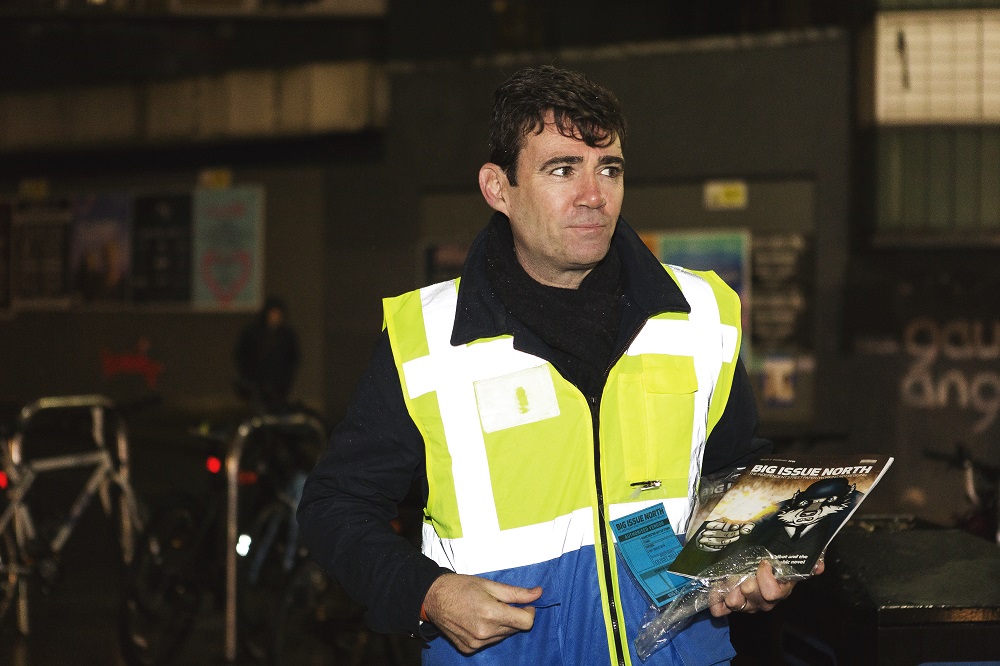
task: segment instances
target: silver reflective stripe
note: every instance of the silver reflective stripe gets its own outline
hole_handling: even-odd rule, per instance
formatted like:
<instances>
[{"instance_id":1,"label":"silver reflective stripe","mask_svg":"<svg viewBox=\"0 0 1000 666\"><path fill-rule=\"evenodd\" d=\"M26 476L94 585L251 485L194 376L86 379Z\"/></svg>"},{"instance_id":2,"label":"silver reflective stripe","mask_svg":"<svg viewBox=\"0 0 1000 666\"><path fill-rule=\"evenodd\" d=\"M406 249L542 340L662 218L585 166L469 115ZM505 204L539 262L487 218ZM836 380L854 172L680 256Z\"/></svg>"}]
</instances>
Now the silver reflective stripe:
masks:
<instances>
[{"instance_id":1,"label":"silver reflective stripe","mask_svg":"<svg viewBox=\"0 0 1000 666\"><path fill-rule=\"evenodd\" d=\"M702 279L676 267L674 271L685 297L691 306L689 321L698 332L697 337L702 347L695 356L695 367L699 388L695 396L695 421L692 433L692 452L688 477L689 485L688 492L690 510L682 523L676 525L678 530L686 530L690 514L694 510L707 432L709 405L722 364L722 339L720 314L712 287Z\"/></svg>"},{"instance_id":2,"label":"silver reflective stripe","mask_svg":"<svg viewBox=\"0 0 1000 666\"><path fill-rule=\"evenodd\" d=\"M422 545L424 554L456 572L467 574L480 574L546 562L585 547L594 546L593 511L589 506L544 523L505 530L493 535L464 536L456 539L441 538L428 523L423 524ZM687 498L673 498L614 504L609 506L609 520L615 520L633 512L663 503L672 526L684 519L689 510Z\"/></svg>"},{"instance_id":3,"label":"silver reflective stripe","mask_svg":"<svg viewBox=\"0 0 1000 666\"><path fill-rule=\"evenodd\" d=\"M593 511L591 507L585 507L543 523L508 529L489 535L478 534L454 539L447 539L439 537L430 524L423 524L423 553L440 564L460 573L469 574L479 574L531 565L556 559L562 555L594 544Z\"/></svg>"},{"instance_id":4,"label":"silver reflective stripe","mask_svg":"<svg viewBox=\"0 0 1000 666\"><path fill-rule=\"evenodd\" d=\"M513 349L513 341L509 337L470 345L452 346L450 340L457 303L457 291L454 281L423 288L420 292L429 355L404 362L403 370L407 391L411 400L430 392L436 392L444 433L453 464L455 492L463 536L470 537L496 534L500 531L483 434L479 419L474 381L493 378L545 364L543 360Z\"/></svg>"},{"instance_id":5,"label":"silver reflective stripe","mask_svg":"<svg viewBox=\"0 0 1000 666\"><path fill-rule=\"evenodd\" d=\"M671 523L678 532L686 529L694 504L707 432L709 405L723 362L731 362L735 356L738 333L736 327L722 323L717 300L710 284L702 278L682 268L671 266L681 289L692 309L687 320L665 319L649 319L627 351L627 355L664 354L693 357L698 386L695 396L695 417L692 433L687 510L670 515Z\"/></svg>"}]
</instances>

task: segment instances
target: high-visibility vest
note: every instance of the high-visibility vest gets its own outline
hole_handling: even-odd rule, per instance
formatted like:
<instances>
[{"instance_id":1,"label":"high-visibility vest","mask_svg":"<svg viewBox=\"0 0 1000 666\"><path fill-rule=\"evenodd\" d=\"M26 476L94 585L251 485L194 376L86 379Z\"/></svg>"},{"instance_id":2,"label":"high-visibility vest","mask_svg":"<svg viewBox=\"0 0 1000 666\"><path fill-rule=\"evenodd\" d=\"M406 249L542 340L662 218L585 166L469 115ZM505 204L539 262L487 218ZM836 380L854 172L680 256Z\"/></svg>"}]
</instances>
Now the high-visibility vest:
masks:
<instances>
[{"instance_id":1,"label":"high-visibility vest","mask_svg":"<svg viewBox=\"0 0 1000 666\"><path fill-rule=\"evenodd\" d=\"M683 534L693 511L705 441L728 401L740 343L740 304L737 295L714 274L665 266L691 306L691 313L664 313L648 319L609 372L595 421L589 400L545 359L514 349L510 334L452 347L450 340L455 317L459 280L446 281L384 301L385 322L409 413L424 439L428 488L422 551L443 566L464 574L495 573L555 560L578 549L592 548L611 538L606 522L662 501L675 532ZM596 575L603 591L620 589L616 565ZM613 603L602 593L610 645ZM613 547L605 557L615 558Z\"/></svg>"}]
</instances>

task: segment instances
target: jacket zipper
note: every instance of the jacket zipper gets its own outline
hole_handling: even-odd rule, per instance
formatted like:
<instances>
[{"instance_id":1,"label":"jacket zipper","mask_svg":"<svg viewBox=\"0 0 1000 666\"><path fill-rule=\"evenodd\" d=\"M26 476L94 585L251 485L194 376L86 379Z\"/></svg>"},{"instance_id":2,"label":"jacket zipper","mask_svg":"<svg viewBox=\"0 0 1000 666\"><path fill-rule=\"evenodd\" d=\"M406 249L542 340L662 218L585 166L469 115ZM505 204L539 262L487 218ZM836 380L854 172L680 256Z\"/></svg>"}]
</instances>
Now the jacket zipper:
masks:
<instances>
[{"instance_id":1,"label":"jacket zipper","mask_svg":"<svg viewBox=\"0 0 1000 666\"><path fill-rule=\"evenodd\" d=\"M599 401L598 397L588 396L592 417L592 422L594 437L594 457L599 533L601 548L602 563L606 581L607 597L618 665L625 666L626 662L620 629L617 614L617 607L613 582L609 549L609 541L607 533L607 523L604 505L603 483L601 471L601 460L599 430Z\"/></svg>"},{"instance_id":2,"label":"jacket zipper","mask_svg":"<svg viewBox=\"0 0 1000 666\"><path fill-rule=\"evenodd\" d=\"M600 534L602 562L606 581L607 597L618 662L618 666L626 666L626 657L617 615L617 605L615 601L615 590L612 577L606 514L604 506L603 482L601 470L601 448L599 431L600 421L599 413L600 399L596 396L586 396L591 410L594 445L595 480L598 505L598 521ZM625 343L615 354L604 373L604 382L605 386L614 366L636 338L644 326L639 326L632 332Z\"/></svg>"}]
</instances>

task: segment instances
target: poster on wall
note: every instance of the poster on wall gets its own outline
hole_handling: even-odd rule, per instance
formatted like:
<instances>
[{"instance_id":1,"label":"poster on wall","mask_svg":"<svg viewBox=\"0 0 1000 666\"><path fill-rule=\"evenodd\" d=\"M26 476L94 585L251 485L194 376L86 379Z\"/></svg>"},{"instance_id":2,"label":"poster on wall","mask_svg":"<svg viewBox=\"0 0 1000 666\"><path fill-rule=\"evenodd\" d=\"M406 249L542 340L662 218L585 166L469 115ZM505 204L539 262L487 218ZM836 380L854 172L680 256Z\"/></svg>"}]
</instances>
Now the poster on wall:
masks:
<instances>
[{"instance_id":1,"label":"poster on wall","mask_svg":"<svg viewBox=\"0 0 1000 666\"><path fill-rule=\"evenodd\" d=\"M812 299L812 242L802 233L783 233L778 234L756 234L753 240L753 288L754 306L752 328L755 348L790 352L812 349L811 315Z\"/></svg>"},{"instance_id":2,"label":"poster on wall","mask_svg":"<svg viewBox=\"0 0 1000 666\"><path fill-rule=\"evenodd\" d=\"M261 302L262 264L262 239L264 192L258 185L215 189L203 188L195 191L193 206L193 305L200 308L257 310Z\"/></svg>"},{"instance_id":3,"label":"poster on wall","mask_svg":"<svg viewBox=\"0 0 1000 666\"><path fill-rule=\"evenodd\" d=\"M10 240L11 208L10 202L0 202L0 312L8 310L10 306L11 252Z\"/></svg>"},{"instance_id":4,"label":"poster on wall","mask_svg":"<svg viewBox=\"0 0 1000 666\"><path fill-rule=\"evenodd\" d=\"M669 231L641 234L642 240L653 252L661 262L696 270L713 270L743 298L750 293L750 254L751 236L749 230L735 230L707 230Z\"/></svg>"},{"instance_id":5,"label":"poster on wall","mask_svg":"<svg viewBox=\"0 0 1000 666\"><path fill-rule=\"evenodd\" d=\"M71 207L68 199L17 201L13 207L11 218L11 303L65 307L68 303L68 254L70 237Z\"/></svg>"},{"instance_id":6,"label":"poster on wall","mask_svg":"<svg viewBox=\"0 0 1000 666\"><path fill-rule=\"evenodd\" d=\"M799 233L754 234L752 262L753 307L751 320L752 344L756 357L755 369L760 373L761 399L766 406L783 409L791 408L798 402L801 391L801 377L812 372L813 358L812 322L813 294L813 268L812 243L809 236Z\"/></svg>"},{"instance_id":7,"label":"poster on wall","mask_svg":"<svg viewBox=\"0 0 1000 666\"><path fill-rule=\"evenodd\" d=\"M141 304L151 304L190 303L192 291L192 196L186 193L140 196L135 198L133 205L133 258L132 297L134 302Z\"/></svg>"},{"instance_id":8,"label":"poster on wall","mask_svg":"<svg viewBox=\"0 0 1000 666\"><path fill-rule=\"evenodd\" d=\"M749 348L751 320L749 316L750 308L751 279L750 262L751 234L747 229L729 230L698 230L640 233L643 241L661 262L695 270L713 270L738 294L743 305L742 310L743 342L742 355L745 359L750 352Z\"/></svg>"},{"instance_id":9,"label":"poster on wall","mask_svg":"<svg viewBox=\"0 0 1000 666\"><path fill-rule=\"evenodd\" d=\"M88 194L74 196L71 202L72 218L72 237L70 249L71 291L76 298L84 302L123 302L127 297L131 273L132 255L132 230L130 216L130 200L126 195L114 193Z\"/></svg>"}]
</instances>

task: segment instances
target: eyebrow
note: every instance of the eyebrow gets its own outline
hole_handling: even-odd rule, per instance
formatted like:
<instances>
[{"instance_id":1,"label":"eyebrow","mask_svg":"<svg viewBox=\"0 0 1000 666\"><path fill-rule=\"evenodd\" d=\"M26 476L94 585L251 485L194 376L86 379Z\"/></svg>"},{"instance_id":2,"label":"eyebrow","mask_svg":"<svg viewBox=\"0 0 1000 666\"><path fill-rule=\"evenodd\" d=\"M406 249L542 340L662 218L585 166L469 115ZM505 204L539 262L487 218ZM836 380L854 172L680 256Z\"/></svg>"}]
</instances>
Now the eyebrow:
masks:
<instances>
[{"instance_id":1,"label":"eyebrow","mask_svg":"<svg viewBox=\"0 0 1000 666\"><path fill-rule=\"evenodd\" d=\"M578 164L583 162L583 157L574 155L567 155L563 156L558 156L551 158L545 162L539 167L539 171L545 171L558 164ZM610 164L622 166L625 163L622 157L611 155L601 156L598 165L606 165Z\"/></svg>"}]
</instances>

